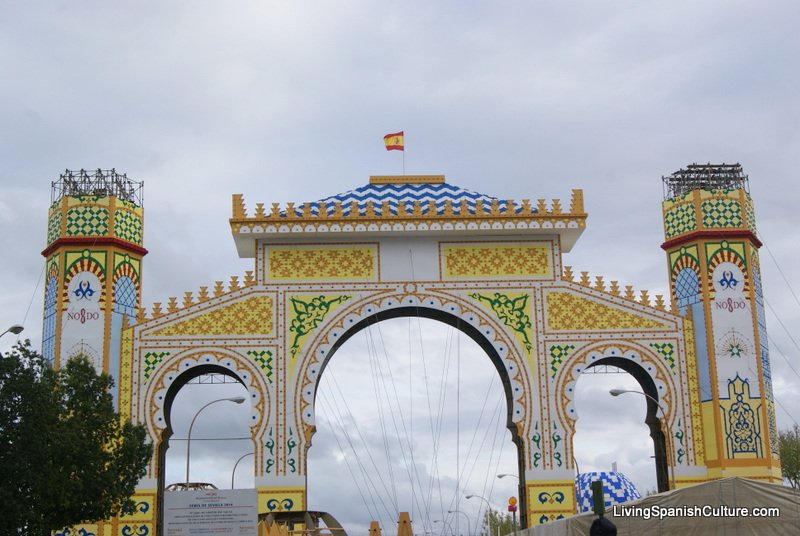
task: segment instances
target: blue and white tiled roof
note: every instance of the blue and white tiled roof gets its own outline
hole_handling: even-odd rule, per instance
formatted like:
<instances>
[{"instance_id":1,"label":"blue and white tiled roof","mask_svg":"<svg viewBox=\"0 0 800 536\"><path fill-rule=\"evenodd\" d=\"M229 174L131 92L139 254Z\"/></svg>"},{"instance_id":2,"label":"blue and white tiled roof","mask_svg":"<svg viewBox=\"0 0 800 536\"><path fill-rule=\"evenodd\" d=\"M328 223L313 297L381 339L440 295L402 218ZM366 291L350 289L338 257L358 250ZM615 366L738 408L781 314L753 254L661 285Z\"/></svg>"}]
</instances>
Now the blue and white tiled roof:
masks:
<instances>
[{"instance_id":1,"label":"blue and white tiled roof","mask_svg":"<svg viewBox=\"0 0 800 536\"><path fill-rule=\"evenodd\" d=\"M461 214L461 203L464 199L467 203L469 214L476 215L476 201L483 200L483 213L491 214L491 202L496 198L444 183L432 184L370 184L333 196L309 203L312 213L316 215L323 211L333 216L335 203L341 203L343 216L351 216L351 202L357 203L358 215L365 215L368 201L372 201L375 214L382 217L382 202L388 201L390 214L397 216L400 202L405 202L405 212L411 216L414 202L422 202L421 211L423 215L432 215L428 205L430 201L434 201L437 215L444 215L445 203L448 199L452 204L453 214L457 215ZM522 209L520 203L498 200L498 209L501 214L519 213ZM302 215L304 204L294 208L298 216Z\"/></svg>"},{"instance_id":2,"label":"blue and white tiled roof","mask_svg":"<svg viewBox=\"0 0 800 536\"><path fill-rule=\"evenodd\" d=\"M589 472L581 473L576 479L576 484L577 498L578 502L577 507L579 513L591 511L593 504L591 485L592 481L601 480L603 483L603 489L606 509L616 504L620 504L641 498L636 486L622 473L618 472Z\"/></svg>"}]
</instances>

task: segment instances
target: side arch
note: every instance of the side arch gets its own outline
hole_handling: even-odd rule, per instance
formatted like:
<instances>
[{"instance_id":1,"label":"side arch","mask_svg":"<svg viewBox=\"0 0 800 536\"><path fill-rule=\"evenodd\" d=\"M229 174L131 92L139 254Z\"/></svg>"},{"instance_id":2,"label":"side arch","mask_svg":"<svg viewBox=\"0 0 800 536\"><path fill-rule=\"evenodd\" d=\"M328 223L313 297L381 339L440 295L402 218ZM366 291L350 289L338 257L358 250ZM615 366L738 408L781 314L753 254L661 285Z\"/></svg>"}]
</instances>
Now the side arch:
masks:
<instances>
[{"instance_id":1,"label":"side arch","mask_svg":"<svg viewBox=\"0 0 800 536\"><path fill-rule=\"evenodd\" d=\"M143 419L149 435L156 448L156 453L150 467L150 477L156 479L163 484L164 470L164 456L173 430L169 421L171 406L178 391L191 380L201 375L209 373L221 373L235 379L247 389L251 412L251 434L254 440L257 474L263 470L263 443L261 439L267 427L271 409L270 393L260 370L253 364L235 352L220 348L186 350L169 357L160 365L148 382L142 401Z\"/></svg>"},{"instance_id":2,"label":"side arch","mask_svg":"<svg viewBox=\"0 0 800 536\"><path fill-rule=\"evenodd\" d=\"M155 448L149 472L156 484L157 520L157 534L163 533L163 506L166 475L166 455L173 432L170 420L171 407L179 390L193 379L201 375L211 373L220 373L235 379L247 389L251 410L251 432L257 468L263 468L263 456L262 441L258 440L263 434L270 407L269 392L259 379L259 370L233 351L216 348L202 350L194 349L179 353L165 360L154 373L145 392L143 406L145 410L144 421Z\"/></svg>"},{"instance_id":3,"label":"side arch","mask_svg":"<svg viewBox=\"0 0 800 536\"><path fill-rule=\"evenodd\" d=\"M621 369L632 375L646 395L647 413L644 421L649 427L656 457L656 474L659 491L670 490L670 465L675 470L675 461L686 456L683 446L676 444L675 434L682 438L685 433L679 423L685 415L685 405L684 394L677 383L678 379L664 362L648 348L634 341L617 341L601 341L587 346L574 355L561 370L557 378L556 389L557 397L556 412L566 431L566 444L570 460L574 455L573 442L575 431L575 422L579 417L573 403L576 384L582 373L595 366L610 365ZM661 411L664 416L662 424Z\"/></svg>"}]
</instances>

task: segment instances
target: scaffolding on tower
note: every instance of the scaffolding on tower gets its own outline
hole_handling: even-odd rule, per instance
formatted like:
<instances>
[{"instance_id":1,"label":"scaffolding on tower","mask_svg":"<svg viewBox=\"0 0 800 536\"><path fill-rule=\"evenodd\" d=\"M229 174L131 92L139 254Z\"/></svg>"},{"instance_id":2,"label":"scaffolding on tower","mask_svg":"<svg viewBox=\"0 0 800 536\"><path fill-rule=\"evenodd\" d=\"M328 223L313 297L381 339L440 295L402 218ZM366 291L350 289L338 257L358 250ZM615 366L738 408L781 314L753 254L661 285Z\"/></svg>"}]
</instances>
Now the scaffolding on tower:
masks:
<instances>
[{"instance_id":1,"label":"scaffolding on tower","mask_svg":"<svg viewBox=\"0 0 800 536\"><path fill-rule=\"evenodd\" d=\"M98 169L94 171L89 171L82 169L74 171L68 169L59 176L59 180L51 183L51 205L66 196L89 196L102 197L113 196L142 207L143 197L142 192L143 182L129 179L126 174L117 173L113 168L109 170Z\"/></svg>"},{"instance_id":2,"label":"scaffolding on tower","mask_svg":"<svg viewBox=\"0 0 800 536\"><path fill-rule=\"evenodd\" d=\"M739 163L733 164L698 164L694 163L667 176L663 176L664 194L664 200L682 196L693 190L729 190L742 189L749 194L749 179L748 175L743 174L742 167Z\"/></svg>"}]
</instances>

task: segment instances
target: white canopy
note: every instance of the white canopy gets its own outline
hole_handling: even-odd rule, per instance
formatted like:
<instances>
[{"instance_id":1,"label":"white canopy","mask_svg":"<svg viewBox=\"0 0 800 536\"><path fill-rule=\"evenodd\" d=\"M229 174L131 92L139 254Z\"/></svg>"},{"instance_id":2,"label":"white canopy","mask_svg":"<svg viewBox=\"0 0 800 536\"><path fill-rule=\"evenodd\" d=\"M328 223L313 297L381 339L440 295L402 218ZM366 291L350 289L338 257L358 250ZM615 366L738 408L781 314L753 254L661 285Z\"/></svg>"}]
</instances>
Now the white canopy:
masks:
<instances>
[{"instance_id":1,"label":"white canopy","mask_svg":"<svg viewBox=\"0 0 800 536\"><path fill-rule=\"evenodd\" d=\"M619 535L701 536L780 536L800 533L800 492L787 487L738 477L733 477L703 483L651 496L610 508L604 515L616 525ZM598 517L592 513L586 513L520 531L520 536L587 536L592 522ZM766 508L777 508L778 515L774 517L754 517L757 513L766 515ZM737 509L745 509L749 515L744 515Z\"/></svg>"}]
</instances>

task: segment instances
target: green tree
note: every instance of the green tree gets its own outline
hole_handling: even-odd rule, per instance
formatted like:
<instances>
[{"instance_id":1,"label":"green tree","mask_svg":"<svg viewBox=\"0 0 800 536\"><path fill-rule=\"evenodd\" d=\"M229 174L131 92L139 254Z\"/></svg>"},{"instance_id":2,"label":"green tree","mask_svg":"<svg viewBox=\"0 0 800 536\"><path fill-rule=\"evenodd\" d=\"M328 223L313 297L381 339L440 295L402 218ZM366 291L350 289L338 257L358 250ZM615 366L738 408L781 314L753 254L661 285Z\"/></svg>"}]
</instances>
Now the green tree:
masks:
<instances>
[{"instance_id":1,"label":"green tree","mask_svg":"<svg viewBox=\"0 0 800 536\"><path fill-rule=\"evenodd\" d=\"M55 530L82 522L106 519L128 507L137 482L145 473L153 447L147 443L144 427L132 424L114 411L111 391L114 382L109 376L97 373L86 357L72 358L60 371L55 369L25 341L0 357L0 490L0 502L3 512L0 516L0 535L45 535Z\"/></svg>"},{"instance_id":2,"label":"green tree","mask_svg":"<svg viewBox=\"0 0 800 536\"><path fill-rule=\"evenodd\" d=\"M513 534L515 529L512 514L489 509L484 515L482 527L482 532L490 536L498 536L496 535L504 536L509 534ZM518 519L516 523L520 523Z\"/></svg>"},{"instance_id":3,"label":"green tree","mask_svg":"<svg viewBox=\"0 0 800 536\"><path fill-rule=\"evenodd\" d=\"M779 433L779 450L783 477L787 480L794 489L800 489L800 427L796 423L792 430L784 430Z\"/></svg>"}]
</instances>

